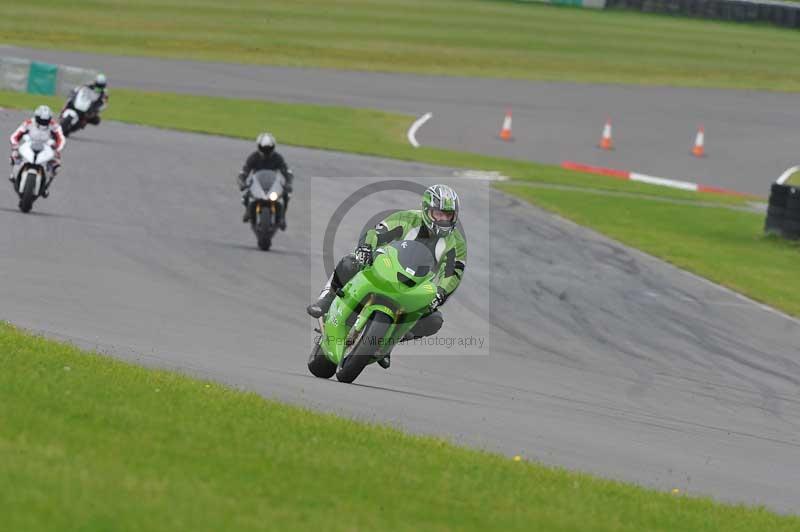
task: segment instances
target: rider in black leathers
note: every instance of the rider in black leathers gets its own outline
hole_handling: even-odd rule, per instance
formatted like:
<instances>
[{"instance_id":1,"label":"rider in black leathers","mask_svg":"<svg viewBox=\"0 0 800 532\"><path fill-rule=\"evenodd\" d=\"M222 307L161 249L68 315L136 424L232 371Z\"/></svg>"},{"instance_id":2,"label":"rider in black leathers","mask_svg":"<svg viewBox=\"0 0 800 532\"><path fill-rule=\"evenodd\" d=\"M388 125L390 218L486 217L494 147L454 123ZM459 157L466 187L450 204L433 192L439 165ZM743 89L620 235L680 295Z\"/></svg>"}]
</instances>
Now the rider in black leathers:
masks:
<instances>
[{"instance_id":1,"label":"rider in black leathers","mask_svg":"<svg viewBox=\"0 0 800 532\"><path fill-rule=\"evenodd\" d=\"M284 204L283 216L280 221L281 230L286 230L286 216L294 175L286 163L282 155L275 150L275 139L270 133L262 133L257 139L257 150L250 154L237 178L237 182L240 188L244 192L243 201L245 208L243 222L249 222L249 211L247 207L248 197L248 185L247 178L251 173L261 170L271 170L281 172L285 179L285 183L283 196Z\"/></svg>"}]
</instances>

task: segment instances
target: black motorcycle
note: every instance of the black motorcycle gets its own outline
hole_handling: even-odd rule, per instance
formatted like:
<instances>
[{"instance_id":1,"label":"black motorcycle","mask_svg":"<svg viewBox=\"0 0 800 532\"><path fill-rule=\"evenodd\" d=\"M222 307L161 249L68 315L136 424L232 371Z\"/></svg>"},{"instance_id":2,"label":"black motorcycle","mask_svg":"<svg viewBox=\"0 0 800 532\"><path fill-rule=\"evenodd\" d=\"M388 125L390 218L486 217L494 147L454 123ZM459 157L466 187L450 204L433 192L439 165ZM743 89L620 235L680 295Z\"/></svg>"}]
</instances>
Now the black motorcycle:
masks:
<instances>
[{"instance_id":1,"label":"black motorcycle","mask_svg":"<svg viewBox=\"0 0 800 532\"><path fill-rule=\"evenodd\" d=\"M266 251L270 249L273 236L279 228L285 212L284 193L285 184L283 176L271 170L262 170L252 173L248 179L247 206L251 227L257 238L258 247L262 250Z\"/></svg>"},{"instance_id":2,"label":"black motorcycle","mask_svg":"<svg viewBox=\"0 0 800 532\"><path fill-rule=\"evenodd\" d=\"M60 114L60 124L65 136L68 136L74 132L85 128L88 123L96 123L102 104L101 95L87 86L83 86L73 91Z\"/></svg>"}]
</instances>

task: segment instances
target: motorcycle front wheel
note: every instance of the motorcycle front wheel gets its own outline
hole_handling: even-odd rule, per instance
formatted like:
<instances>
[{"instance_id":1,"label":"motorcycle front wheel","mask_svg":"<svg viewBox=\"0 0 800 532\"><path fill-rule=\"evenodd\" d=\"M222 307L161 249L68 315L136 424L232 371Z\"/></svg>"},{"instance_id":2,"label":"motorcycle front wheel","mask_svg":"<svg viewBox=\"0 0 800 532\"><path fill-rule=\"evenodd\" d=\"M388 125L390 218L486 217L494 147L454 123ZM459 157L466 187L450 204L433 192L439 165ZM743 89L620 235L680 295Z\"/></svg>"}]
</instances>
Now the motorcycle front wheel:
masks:
<instances>
[{"instance_id":1,"label":"motorcycle front wheel","mask_svg":"<svg viewBox=\"0 0 800 532\"><path fill-rule=\"evenodd\" d=\"M381 345L381 341L385 336L392 324L392 320L388 315L376 311L366 324L350 350L345 356L336 373L337 381L345 383L352 383L372 360Z\"/></svg>"},{"instance_id":2,"label":"motorcycle front wheel","mask_svg":"<svg viewBox=\"0 0 800 532\"><path fill-rule=\"evenodd\" d=\"M267 252L271 246L271 239L274 232L270 212L262 212L258 217L256 225L257 242L260 249Z\"/></svg>"},{"instance_id":3,"label":"motorcycle front wheel","mask_svg":"<svg viewBox=\"0 0 800 532\"><path fill-rule=\"evenodd\" d=\"M70 128L71 124L71 119L67 117L63 117L60 122L60 126L65 137L68 137L71 132Z\"/></svg>"},{"instance_id":4,"label":"motorcycle front wheel","mask_svg":"<svg viewBox=\"0 0 800 532\"><path fill-rule=\"evenodd\" d=\"M34 189L36 185L36 179L29 176L25 184L25 187L19 201L19 207L20 211L24 213L28 213L32 208L35 198Z\"/></svg>"}]
</instances>

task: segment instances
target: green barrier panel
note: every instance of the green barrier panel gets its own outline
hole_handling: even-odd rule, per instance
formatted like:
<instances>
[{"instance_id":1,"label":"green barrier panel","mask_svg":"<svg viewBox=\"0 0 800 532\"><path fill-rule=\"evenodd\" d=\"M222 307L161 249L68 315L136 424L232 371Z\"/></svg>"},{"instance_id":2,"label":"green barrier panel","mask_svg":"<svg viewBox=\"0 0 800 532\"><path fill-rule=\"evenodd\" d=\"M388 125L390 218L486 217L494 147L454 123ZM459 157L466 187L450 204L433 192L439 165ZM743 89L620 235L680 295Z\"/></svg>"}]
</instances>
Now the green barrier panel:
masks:
<instances>
[{"instance_id":1,"label":"green barrier panel","mask_svg":"<svg viewBox=\"0 0 800 532\"><path fill-rule=\"evenodd\" d=\"M54 95L56 91L58 66L46 63L31 62L30 66L28 79L27 92L33 94Z\"/></svg>"}]
</instances>

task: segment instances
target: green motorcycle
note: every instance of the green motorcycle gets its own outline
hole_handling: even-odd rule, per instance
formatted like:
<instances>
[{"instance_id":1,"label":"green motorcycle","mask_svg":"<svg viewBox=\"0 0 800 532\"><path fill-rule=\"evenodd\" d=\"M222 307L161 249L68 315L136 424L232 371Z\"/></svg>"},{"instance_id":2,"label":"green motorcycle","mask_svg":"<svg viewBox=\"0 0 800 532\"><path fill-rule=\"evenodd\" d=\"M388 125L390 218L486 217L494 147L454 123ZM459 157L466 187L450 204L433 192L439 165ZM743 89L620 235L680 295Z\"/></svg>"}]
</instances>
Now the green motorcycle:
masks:
<instances>
[{"instance_id":1,"label":"green motorcycle","mask_svg":"<svg viewBox=\"0 0 800 532\"><path fill-rule=\"evenodd\" d=\"M390 354L393 348L428 310L437 293L436 286L431 282L436 274L436 261L430 249L422 243L410 239L391 243L375 249L372 265L365 268L339 291L326 315L320 318L319 338L308 360L308 368L315 377L328 379L335 374L339 382L352 383L367 365L378 361Z\"/></svg>"}]
</instances>

